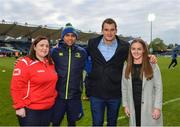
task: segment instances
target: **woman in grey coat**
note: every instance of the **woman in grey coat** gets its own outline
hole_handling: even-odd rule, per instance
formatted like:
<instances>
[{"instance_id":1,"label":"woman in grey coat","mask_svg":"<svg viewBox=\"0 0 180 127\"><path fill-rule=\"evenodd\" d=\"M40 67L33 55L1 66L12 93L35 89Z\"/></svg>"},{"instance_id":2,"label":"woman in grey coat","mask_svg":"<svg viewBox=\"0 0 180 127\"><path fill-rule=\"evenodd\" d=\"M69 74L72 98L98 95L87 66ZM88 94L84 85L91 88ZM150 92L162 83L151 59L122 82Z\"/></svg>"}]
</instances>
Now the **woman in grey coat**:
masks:
<instances>
[{"instance_id":1,"label":"woman in grey coat","mask_svg":"<svg viewBox=\"0 0 180 127\"><path fill-rule=\"evenodd\" d=\"M132 126L161 126L163 125L162 114L162 85L161 74L159 68L157 64L152 64L152 66L149 62L148 55L148 51L147 47L145 43L142 39L136 39L131 42L128 58L127 64L124 65L122 81L122 101L124 109L126 114L129 118L129 125Z\"/></svg>"}]
</instances>

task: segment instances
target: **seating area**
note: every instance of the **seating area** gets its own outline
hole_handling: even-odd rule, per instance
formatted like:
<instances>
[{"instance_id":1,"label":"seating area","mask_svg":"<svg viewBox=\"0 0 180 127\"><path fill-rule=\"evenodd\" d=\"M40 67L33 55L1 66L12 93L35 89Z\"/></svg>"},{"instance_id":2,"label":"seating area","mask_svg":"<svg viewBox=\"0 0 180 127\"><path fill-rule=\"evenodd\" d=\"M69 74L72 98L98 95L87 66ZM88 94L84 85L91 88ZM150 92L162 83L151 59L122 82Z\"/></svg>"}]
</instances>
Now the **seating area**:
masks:
<instances>
[{"instance_id":1,"label":"seating area","mask_svg":"<svg viewBox=\"0 0 180 127\"><path fill-rule=\"evenodd\" d=\"M6 56L11 57L15 55L15 52L19 52L21 54L19 55L24 55L28 54L31 43L18 41L14 42L15 41L7 42L0 41L0 53L1 57L4 56Z\"/></svg>"}]
</instances>

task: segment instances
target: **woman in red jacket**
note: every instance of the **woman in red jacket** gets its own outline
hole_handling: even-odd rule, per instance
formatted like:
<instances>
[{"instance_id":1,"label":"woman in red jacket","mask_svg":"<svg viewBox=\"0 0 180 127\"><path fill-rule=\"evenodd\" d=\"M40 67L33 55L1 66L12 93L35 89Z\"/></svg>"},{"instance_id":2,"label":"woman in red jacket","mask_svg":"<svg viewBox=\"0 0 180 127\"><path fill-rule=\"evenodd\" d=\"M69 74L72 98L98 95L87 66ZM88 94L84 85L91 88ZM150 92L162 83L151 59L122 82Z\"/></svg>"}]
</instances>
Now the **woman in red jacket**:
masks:
<instances>
[{"instance_id":1,"label":"woman in red jacket","mask_svg":"<svg viewBox=\"0 0 180 127\"><path fill-rule=\"evenodd\" d=\"M38 36L34 41L31 46L30 53L29 55L19 60L14 69L11 84L11 94L13 101L13 108L15 109L19 122L20 126L48 126L50 122L51 118L51 114L52 110L51 109L54 104L57 93L55 89L55 87L57 79L57 74L55 70L54 65L49 53L50 47L49 43L47 38L43 36Z\"/></svg>"}]
</instances>

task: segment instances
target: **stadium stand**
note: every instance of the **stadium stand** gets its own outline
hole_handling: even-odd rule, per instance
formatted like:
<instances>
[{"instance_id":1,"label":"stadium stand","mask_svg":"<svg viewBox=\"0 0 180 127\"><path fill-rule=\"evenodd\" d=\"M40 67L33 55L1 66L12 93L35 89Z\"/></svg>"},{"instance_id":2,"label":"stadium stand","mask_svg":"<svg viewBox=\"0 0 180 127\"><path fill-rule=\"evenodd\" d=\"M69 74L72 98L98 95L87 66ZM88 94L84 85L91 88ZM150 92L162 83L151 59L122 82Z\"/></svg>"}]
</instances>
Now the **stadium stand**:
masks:
<instances>
[{"instance_id":1,"label":"stadium stand","mask_svg":"<svg viewBox=\"0 0 180 127\"><path fill-rule=\"evenodd\" d=\"M31 44L32 40L33 39L39 35L43 35L49 38L51 46L56 44L60 38L61 32L63 28L61 26L60 28L50 27L46 25L34 25L26 23L10 22L8 22L4 20L3 20L1 21L0 22L0 46L1 48L0 53L11 54L7 56L9 56L14 55L16 51L19 51L21 55L22 54L27 54ZM87 40L93 37L100 35L94 32L90 32L86 33L79 30L80 38L77 43L78 44L83 47L86 47L87 45ZM128 42L134 38L131 37L124 37L120 35L119 36L120 38ZM8 49L3 47L11 47Z\"/></svg>"},{"instance_id":2,"label":"stadium stand","mask_svg":"<svg viewBox=\"0 0 180 127\"><path fill-rule=\"evenodd\" d=\"M55 40L59 39L60 35L59 32L60 32L62 28L58 29L59 28L50 28L45 25L46 26L38 25L40 26L35 25L31 25L26 23L24 24L15 22L13 23L2 21L0 24L0 35L3 36L9 36L17 39L18 38L34 38L38 36L38 35L42 35L46 36L51 40Z\"/></svg>"},{"instance_id":3,"label":"stadium stand","mask_svg":"<svg viewBox=\"0 0 180 127\"><path fill-rule=\"evenodd\" d=\"M60 30L61 32L62 28L53 28L47 27L47 25L44 26L40 25L32 25L27 23L21 24L23 23L11 22L7 22L4 20L3 19L0 23L0 54L4 56L13 56L17 51L22 54L27 54L31 44L32 39L38 36L39 35L43 35L48 37L50 41L50 42L55 43L60 37Z\"/></svg>"}]
</instances>

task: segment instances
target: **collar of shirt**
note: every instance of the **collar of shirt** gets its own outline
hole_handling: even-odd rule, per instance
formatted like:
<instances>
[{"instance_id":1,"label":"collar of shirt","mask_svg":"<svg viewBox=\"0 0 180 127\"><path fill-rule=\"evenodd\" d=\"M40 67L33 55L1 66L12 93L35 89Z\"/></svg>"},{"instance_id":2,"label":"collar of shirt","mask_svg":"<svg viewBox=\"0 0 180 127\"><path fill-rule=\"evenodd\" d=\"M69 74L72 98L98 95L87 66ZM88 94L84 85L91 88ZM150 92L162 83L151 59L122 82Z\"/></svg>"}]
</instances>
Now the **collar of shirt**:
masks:
<instances>
[{"instance_id":1,"label":"collar of shirt","mask_svg":"<svg viewBox=\"0 0 180 127\"><path fill-rule=\"evenodd\" d=\"M106 61L110 60L114 54L116 50L117 46L117 41L118 40L114 39L111 44L107 45L107 43L106 45L103 38L102 38L98 46L98 48L102 54Z\"/></svg>"},{"instance_id":2,"label":"collar of shirt","mask_svg":"<svg viewBox=\"0 0 180 127\"><path fill-rule=\"evenodd\" d=\"M104 38L102 38L100 42L100 44L108 47L117 47L117 41L118 40L114 39L111 44L106 44L104 40Z\"/></svg>"}]
</instances>

